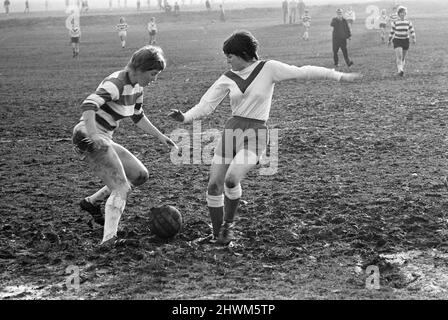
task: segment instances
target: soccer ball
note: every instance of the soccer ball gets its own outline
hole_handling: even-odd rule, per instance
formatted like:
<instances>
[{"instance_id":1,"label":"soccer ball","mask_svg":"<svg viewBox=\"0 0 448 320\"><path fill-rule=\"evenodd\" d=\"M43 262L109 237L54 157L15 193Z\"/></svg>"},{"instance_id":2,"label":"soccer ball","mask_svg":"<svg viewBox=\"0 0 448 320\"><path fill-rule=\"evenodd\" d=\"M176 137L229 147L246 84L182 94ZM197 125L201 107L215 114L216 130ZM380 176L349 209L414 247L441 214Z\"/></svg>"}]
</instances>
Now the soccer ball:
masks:
<instances>
[{"instance_id":1,"label":"soccer ball","mask_svg":"<svg viewBox=\"0 0 448 320\"><path fill-rule=\"evenodd\" d=\"M164 239L173 237L181 231L183 223L182 214L174 207L169 205L165 205L161 207L155 207L150 209L149 220L149 227L152 233L153 233L159 237Z\"/></svg>"}]
</instances>

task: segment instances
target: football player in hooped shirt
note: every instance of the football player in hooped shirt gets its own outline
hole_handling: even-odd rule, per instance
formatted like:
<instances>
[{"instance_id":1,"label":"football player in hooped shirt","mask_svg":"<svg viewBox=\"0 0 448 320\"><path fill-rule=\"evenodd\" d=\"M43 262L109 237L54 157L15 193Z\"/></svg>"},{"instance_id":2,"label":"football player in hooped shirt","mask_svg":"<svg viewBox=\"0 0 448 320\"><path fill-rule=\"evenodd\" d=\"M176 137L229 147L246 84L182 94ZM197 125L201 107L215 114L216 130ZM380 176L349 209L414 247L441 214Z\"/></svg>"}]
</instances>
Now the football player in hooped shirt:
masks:
<instances>
[{"instance_id":1,"label":"football player in hooped shirt","mask_svg":"<svg viewBox=\"0 0 448 320\"><path fill-rule=\"evenodd\" d=\"M158 138L161 142L170 147L177 147L171 139L159 131L149 120L145 115L142 108L143 100L143 88L156 80L158 74L165 69L166 63L161 49L154 46L147 46L135 51L125 69L113 73L102 81L95 91L84 100L81 106L83 112L80 121L73 130L73 142L75 151L80 155L81 159L86 160L94 174L101 178L105 186L94 194L84 199L79 203L82 209L88 211L98 224L104 224L104 231L102 244L126 244L126 239L117 239L118 224L125 207L128 194L133 186L138 186L148 181L148 172L144 165L131 153L121 145L113 141L112 137L120 122L124 118L131 118L134 123L145 132ZM99 203L108 197L105 206L105 219L103 219Z\"/></svg>"},{"instance_id":2,"label":"football player in hooped shirt","mask_svg":"<svg viewBox=\"0 0 448 320\"><path fill-rule=\"evenodd\" d=\"M212 113L225 97L229 95L232 112L232 116L227 122L223 133L215 151L211 166L206 198L213 229L212 237L220 244L227 245L233 240L234 220L242 193L241 181L250 170L256 166L260 157L266 149L268 140L266 123L269 117L272 98L275 83L285 80L331 79L337 81L353 81L361 76L357 73L343 73L322 67L310 66L299 67L272 60L259 60L257 52L258 42L249 31L241 31L233 34L224 42L223 51L227 58L227 62L231 65L231 70L220 76L201 98L198 104L188 111L184 113L179 110L173 109L169 115L176 120L185 123L191 122Z\"/></svg>"}]
</instances>

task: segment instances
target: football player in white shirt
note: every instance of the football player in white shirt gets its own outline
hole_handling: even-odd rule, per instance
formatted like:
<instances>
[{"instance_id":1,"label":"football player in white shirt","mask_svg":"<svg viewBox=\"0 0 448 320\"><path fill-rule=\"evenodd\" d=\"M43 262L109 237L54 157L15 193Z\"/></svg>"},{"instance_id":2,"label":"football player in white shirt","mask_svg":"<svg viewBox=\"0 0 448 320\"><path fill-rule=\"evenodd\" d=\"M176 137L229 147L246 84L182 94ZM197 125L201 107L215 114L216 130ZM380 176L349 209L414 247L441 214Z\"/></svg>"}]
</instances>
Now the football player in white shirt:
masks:
<instances>
[{"instance_id":1,"label":"football player in white shirt","mask_svg":"<svg viewBox=\"0 0 448 320\"><path fill-rule=\"evenodd\" d=\"M147 28L149 35L149 44L151 45L156 43L156 36L158 31L157 26L155 21L155 17L152 17L149 22Z\"/></svg>"},{"instance_id":2,"label":"football player in white shirt","mask_svg":"<svg viewBox=\"0 0 448 320\"><path fill-rule=\"evenodd\" d=\"M81 33L80 26L78 26L72 25L72 27L69 31L71 46L72 44L73 54L73 58L77 57L79 54L79 44Z\"/></svg>"},{"instance_id":3,"label":"football player in white shirt","mask_svg":"<svg viewBox=\"0 0 448 320\"><path fill-rule=\"evenodd\" d=\"M242 193L241 182L248 172L256 166L261 156L266 150L268 141L268 134L266 122L269 116L274 88L275 84L281 81L291 80L328 79L339 81L353 81L360 77L360 74L338 72L334 70L321 67L309 66L298 67L273 60L264 61L259 59L257 52L258 42L249 31L240 31L231 35L223 44L223 50L231 69L219 77L194 107L184 113L174 108L168 116L178 121L188 123L212 113L225 97L229 95L232 116L227 122L215 151L211 166L206 198L213 229L212 239L217 239L218 244L227 245L233 240L234 219Z\"/></svg>"},{"instance_id":4,"label":"football player in white shirt","mask_svg":"<svg viewBox=\"0 0 448 320\"><path fill-rule=\"evenodd\" d=\"M380 15L378 19L379 19L380 37L382 41L382 43L385 43L386 41L386 36L387 32L386 29L388 20L389 22L389 17L387 16L386 9L382 9L381 15Z\"/></svg>"}]
</instances>

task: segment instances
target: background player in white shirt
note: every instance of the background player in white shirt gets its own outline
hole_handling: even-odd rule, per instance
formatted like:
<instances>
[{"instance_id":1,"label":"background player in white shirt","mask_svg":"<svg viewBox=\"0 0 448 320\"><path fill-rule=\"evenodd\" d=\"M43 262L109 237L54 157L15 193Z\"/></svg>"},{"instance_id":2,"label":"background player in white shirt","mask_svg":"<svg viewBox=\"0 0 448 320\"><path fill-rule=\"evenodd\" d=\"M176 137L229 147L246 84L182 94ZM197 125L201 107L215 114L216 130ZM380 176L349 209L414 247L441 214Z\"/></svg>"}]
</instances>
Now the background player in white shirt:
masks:
<instances>
[{"instance_id":1,"label":"background player in white shirt","mask_svg":"<svg viewBox=\"0 0 448 320\"><path fill-rule=\"evenodd\" d=\"M81 33L80 26L73 25L71 29L69 30L70 40L72 46L73 54L73 58L77 57L79 54L79 44Z\"/></svg>"},{"instance_id":2,"label":"background player in white shirt","mask_svg":"<svg viewBox=\"0 0 448 320\"><path fill-rule=\"evenodd\" d=\"M388 20L389 22L389 17L387 16L386 9L382 9L381 14L378 19L379 19L380 36L382 43L385 43L386 41L386 37L387 31L386 32L387 25Z\"/></svg>"},{"instance_id":3,"label":"background player in white shirt","mask_svg":"<svg viewBox=\"0 0 448 320\"><path fill-rule=\"evenodd\" d=\"M233 34L223 43L223 51L232 69L221 75L218 79L207 91L196 105L184 114L179 110L173 109L169 115L176 120L185 123L191 122L212 113L225 97L229 96L232 116L227 122L220 141L215 149L215 154L211 165L210 174L206 195L207 203L213 228L213 237L219 244L228 245L233 239L234 219L242 193L240 182L257 163L267 147L268 135L266 122L269 117L275 83L286 80L330 79L338 81L353 81L358 78L359 74L338 72L334 70L321 67L309 66L297 67L273 60L264 61L259 60L257 52L258 42L249 31L241 31Z\"/></svg>"},{"instance_id":4,"label":"background player in white shirt","mask_svg":"<svg viewBox=\"0 0 448 320\"><path fill-rule=\"evenodd\" d=\"M149 44L155 44L156 42L156 36L158 31L157 26L155 21L155 17L152 17L149 22L147 28L149 36Z\"/></svg>"},{"instance_id":5,"label":"background player in white shirt","mask_svg":"<svg viewBox=\"0 0 448 320\"><path fill-rule=\"evenodd\" d=\"M311 20L311 16L309 14L309 10L307 9L305 9L305 13L304 14L302 18L301 16L303 27L304 25L305 30L302 37L305 40L309 40L309 32Z\"/></svg>"}]
</instances>

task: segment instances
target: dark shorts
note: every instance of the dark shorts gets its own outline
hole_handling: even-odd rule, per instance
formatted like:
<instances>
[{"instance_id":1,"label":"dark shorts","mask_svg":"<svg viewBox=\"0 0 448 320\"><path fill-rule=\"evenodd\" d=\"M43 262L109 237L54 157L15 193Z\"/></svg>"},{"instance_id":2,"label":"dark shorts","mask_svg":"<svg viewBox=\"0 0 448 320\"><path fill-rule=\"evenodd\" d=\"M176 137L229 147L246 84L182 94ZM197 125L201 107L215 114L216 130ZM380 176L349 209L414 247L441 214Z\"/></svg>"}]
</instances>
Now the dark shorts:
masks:
<instances>
[{"instance_id":1,"label":"dark shorts","mask_svg":"<svg viewBox=\"0 0 448 320\"><path fill-rule=\"evenodd\" d=\"M267 147L269 133L268 132L268 128L265 121L261 120L247 118L236 116L234 116L226 122L225 128L221 135L221 137L215 150L215 155L219 156L226 159L233 159L238 152L245 149L253 152L259 157L264 153Z\"/></svg>"},{"instance_id":2,"label":"dark shorts","mask_svg":"<svg viewBox=\"0 0 448 320\"><path fill-rule=\"evenodd\" d=\"M79 43L79 37L71 37L71 43Z\"/></svg>"},{"instance_id":3,"label":"dark shorts","mask_svg":"<svg viewBox=\"0 0 448 320\"><path fill-rule=\"evenodd\" d=\"M394 49L400 47L404 50L408 50L409 48L409 38L407 39L398 39L394 38L393 41Z\"/></svg>"},{"instance_id":4,"label":"dark shorts","mask_svg":"<svg viewBox=\"0 0 448 320\"><path fill-rule=\"evenodd\" d=\"M379 26L380 28L385 29L387 27L386 23L380 23Z\"/></svg>"},{"instance_id":5,"label":"dark shorts","mask_svg":"<svg viewBox=\"0 0 448 320\"><path fill-rule=\"evenodd\" d=\"M154 31L150 31L149 33L151 36L155 36L156 35L156 31L152 30Z\"/></svg>"}]
</instances>

